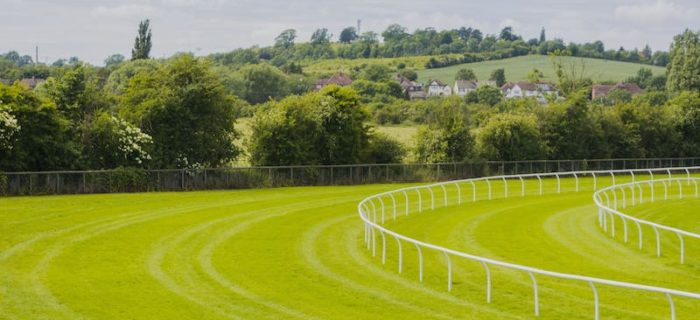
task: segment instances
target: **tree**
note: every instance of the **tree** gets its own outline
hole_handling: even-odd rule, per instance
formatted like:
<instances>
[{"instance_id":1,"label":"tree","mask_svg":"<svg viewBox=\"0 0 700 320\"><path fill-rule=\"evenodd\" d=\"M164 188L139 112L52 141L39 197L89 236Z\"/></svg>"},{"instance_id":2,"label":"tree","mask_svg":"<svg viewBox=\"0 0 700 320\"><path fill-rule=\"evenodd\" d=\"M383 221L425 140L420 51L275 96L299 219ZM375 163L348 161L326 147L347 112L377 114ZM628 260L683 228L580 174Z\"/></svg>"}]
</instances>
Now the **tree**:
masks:
<instances>
[{"instance_id":1,"label":"tree","mask_svg":"<svg viewBox=\"0 0 700 320\"><path fill-rule=\"evenodd\" d=\"M244 86L244 99L252 104L256 104L266 102L271 99L279 99L286 95L287 89L287 77L278 69L272 66L265 64L260 64L256 65L250 65L243 68L240 71L243 76Z\"/></svg>"},{"instance_id":2,"label":"tree","mask_svg":"<svg viewBox=\"0 0 700 320\"><path fill-rule=\"evenodd\" d=\"M700 91L700 34L686 29L682 34L675 36L669 54L670 58L670 62L667 67L667 84L669 91L676 92L687 90L691 90Z\"/></svg>"},{"instance_id":3,"label":"tree","mask_svg":"<svg viewBox=\"0 0 700 320\"><path fill-rule=\"evenodd\" d=\"M311 93L301 96L292 96L277 102L271 102L267 108L256 113L251 124L252 133L249 147L252 163L256 165L276 165L349 164L363 162L369 141L369 126L365 124L369 117L366 111L361 107L359 97L351 88L343 88L336 86L328 86L316 93Z\"/></svg>"},{"instance_id":4,"label":"tree","mask_svg":"<svg viewBox=\"0 0 700 320\"><path fill-rule=\"evenodd\" d=\"M233 143L238 134L234 127L236 106L240 103L227 92L221 81L209 67L208 62L199 60L190 54L182 54L173 58L155 72L150 74L140 73L133 78L125 94L120 97L120 114L126 119L137 125L144 132L153 138L153 165L159 168L182 168L215 167L225 164L237 157L241 150Z\"/></svg>"},{"instance_id":5,"label":"tree","mask_svg":"<svg viewBox=\"0 0 700 320\"><path fill-rule=\"evenodd\" d=\"M509 26L505 26L501 31L499 37L499 39L507 41L514 41L519 39L519 37L513 33L513 28Z\"/></svg>"},{"instance_id":6,"label":"tree","mask_svg":"<svg viewBox=\"0 0 700 320\"><path fill-rule=\"evenodd\" d=\"M465 98L467 103L477 103L486 105L490 106L494 106L503 100L503 95L500 89L490 86L481 86L473 91L469 92Z\"/></svg>"},{"instance_id":7,"label":"tree","mask_svg":"<svg viewBox=\"0 0 700 320\"><path fill-rule=\"evenodd\" d=\"M311 44L316 45L320 45L329 44L331 40L331 35L328 30L329 29L324 28L320 28L313 32L310 40Z\"/></svg>"},{"instance_id":8,"label":"tree","mask_svg":"<svg viewBox=\"0 0 700 320\"><path fill-rule=\"evenodd\" d=\"M339 41L343 43L349 43L355 41L359 37L357 33L357 31L355 27L347 27L341 31L339 38Z\"/></svg>"},{"instance_id":9,"label":"tree","mask_svg":"<svg viewBox=\"0 0 700 320\"><path fill-rule=\"evenodd\" d=\"M680 135L680 148L678 156L694 157L700 155L700 93L696 92L683 92L669 102L669 111L671 112L672 122L677 131Z\"/></svg>"},{"instance_id":10,"label":"tree","mask_svg":"<svg viewBox=\"0 0 700 320\"><path fill-rule=\"evenodd\" d=\"M370 81L378 81L389 80L390 78L391 69L387 66L383 64L370 64L361 71L359 78Z\"/></svg>"},{"instance_id":11,"label":"tree","mask_svg":"<svg viewBox=\"0 0 700 320\"><path fill-rule=\"evenodd\" d=\"M477 79L476 75L472 69L468 69L464 68L458 71L455 77L455 80L469 80L476 81Z\"/></svg>"},{"instance_id":12,"label":"tree","mask_svg":"<svg viewBox=\"0 0 700 320\"><path fill-rule=\"evenodd\" d=\"M451 162L466 160L473 157L473 139L469 131L468 120L468 116L461 107L461 99L454 97L444 99L435 111L435 120L430 122L427 126L420 127L416 135L416 145L415 154L418 161L426 163Z\"/></svg>"},{"instance_id":13,"label":"tree","mask_svg":"<svg viewBox=\"0 0 700 320\"><path fill-rule=\"evenodd\" d=\"M110 115L104 111L95 116L95 120L90 123L83 143L85 147L83 153L84 161L89 169L113 169L119 167L144 167L151 157L147 150L152 143L152 138L136 127L126 121Z\"/></svg>"},{"instance_id":14,"label":"tree","mask_svg":"<svg viewBox=\"0 0 700 320\"><path fill-rule=\"evenodd\" d=\"M294 42L296 38L296 30L292 29L288 29L283 31L275 38L275 47L288 48L293 47L295 42Z\"/></svg>"},{"instance_id":15,"label":"tree","mask_svg":"<svg viewBox=\"0 0 700 320\"><path fill-rule=\"evenodd\" d=\"M386 30L381 34L385 42L397 42L402 40L408 36L406 28L398 24L393 24L388 26Z\"/></svg>"},{"instance_id":16,"label":"tree","mask_svg":"<svg viewBox=\"0 0 700 320\"><path fill-rule=\"evenodd\" d=\"M370 136L368 146L363 157L365 163L400 163L406 154L406 149L400 142L382 133L375 133Z\"/></svg>"},{"instance_id":17,"label":"tree","mask_svg":"<svg viewBox=\"0 0 700 320\"><path fill-rule=\"evenodd\" d=\"M637 72L636 76L627 79L626 81L628 82L637 84L640 88L645 89L651 86L652 84L653 78L654 78L652 70L649 68L640 68Z\"/></svg>"},{"instance_id":18,"label":"tree","mask_svg":"<svg viewBox=\"0 0 700 320\"><path fill-rule=\"evenodd\" d=\"M502 69L497 69L492 72L489 80L494 81L496 82L496 86L500 88L501 87L502 87L506 82L505 70L501 68Z\"/></svg>"},{"instance_id":19,"label":"tree","mask_svg":"<svg viewBox=\"0 0 700 320\"><path fill-rule=\"evenodd\" d=\"M570 53L565 51L557 50L557 51L550 53L550 59L554 70L558 80L558 86L564 95L572 94L582 88L590 85L592 81L587 76L587 65L585 61L581 59L570 58Z\"/></svg>"},{"instance_id":20,"label":"tree","mask_svg":"<svg viewBox=\"0 0 700 320\"><path fill-rule=\"evenodd\" d=\"M106 67L110 68L111 67L115 67L119 65L125 61L125 57L123 55L119 54L114 54L106 58L104 62Z\"/></svg>"},{"instance_id":21,"label":"tree","mask_svg":"<svg viewBox=\"0 0 700 320\"><path fill-rule=\"evenodd\" d=\"M489 119L485 126L479 129L476 138L476 149L480 157L487 160L500 161L538 160L546 158L546 149L541 137L536 117L532 115L521 115L502 113L494 116Z\"/></svg>"},{"instance_id":22,"label":"tree","mask_svg":"<svg viewBox=\"0 0 700 320\"><path fill-rule=\"evenodd\" d=\"M5 127L4 132L9 133L13 143L11 148L0 149L0 171L40 171L78 169L75 162L78 156L78 152L69 135L69 123L49 100L39 98L31 91L19 85L7 86L0 84L0 110L9 115L9 120L0 125ZM16 130L9 128L14 126Z\"/></svg>"},{"instance_id":23,"label":"tree","mask_svg":"<svg viewBox=\"0 0 700 320\"><path fill-rule=\"evenodd\" d=\"M529 72L527 77L529 82L534 83L540 83L542 77L543 79L544 75L542 72L535 68L530 73Z\"/></svg>"},{"instance_id":24,"label":"tree","mask_svg":"<svg viewBox=\"0 0 700 320\"><path fill-rule=\"evenodd\" d=\"M539 38L539 44L547 42L546 41L545 29L544 26L541 30L541 32Z\"/></svg>"},{"instance_id":25,"label":"tree","mask_svg":"<svg viewBox=\"0 0 700 320\"><path fill-rule=\"evenodd\" d=\"M138 34L135 40L134 48L132 50L132 60L147 59L149 58L150 53L152 45L152 33L150 27L150 22L147 18L139 23Z\"/></svg>"},{"instance_id":26,"label":"tree","mask_svg":"<svg viewBox=\"0 0 700 320\"><path fill-rule=\"evenodd\" d=\"M405 78L411 81L415 81L418 79L418 75L416 71L408 69L407 69L399 71L401 72L398 73Z\"/></svg>"}]
</instances>

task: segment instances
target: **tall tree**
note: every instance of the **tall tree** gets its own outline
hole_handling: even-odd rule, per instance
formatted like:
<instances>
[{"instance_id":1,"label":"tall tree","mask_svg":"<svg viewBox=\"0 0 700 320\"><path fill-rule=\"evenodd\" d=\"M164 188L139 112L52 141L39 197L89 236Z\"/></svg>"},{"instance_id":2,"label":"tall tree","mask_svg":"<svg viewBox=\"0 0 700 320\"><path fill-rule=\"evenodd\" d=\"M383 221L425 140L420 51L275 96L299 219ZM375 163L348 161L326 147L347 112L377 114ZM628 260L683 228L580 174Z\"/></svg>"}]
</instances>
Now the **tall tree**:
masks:
<instances>
[{"instance_id":1,"label":"tall tree","mask_svg":"<svg viewBox=\"0 0 700 320\"><path fill-rule=\"evenodd\" d=\"M667 84L669 91L676 92L686 90L700 90L700 33L695 32L686 29L683 33L674 37L670 52L670 62L667 67L667 73L668 77Z\"/></svg>"},{"instance_id":2,"label":"tall tree","mask_svg":"<svg viewBox=\"0 0 700 320\"><path fill-rule=\"evenodd\" d=\"M489 80L494 81L496 82L496 86L500 88L502 86L506 83L505 69L499 68L501 69L497 69L492 72Z\"/></svg>"},{"instance_id":3,"label":"tall tree","mask_svg":"<svg viewBox=\"0 0 700 320\"><path fill-rule=\"evenodd\" d=\"M332 35L329 32L327 28L318 28L312 35L310 40L312 44L317 45L327 44L330 43Z\"/></svg>"},{"instance_id":4,"label":"tall tree","mask_svg":"<svg viewBox=\"0 0 700 320\"><path fill-rule=\"evenodd\" d=\"M472 69L468 69L464 68L458 71L455 77L455 80L473 80L473 81L477 80L477 79L476 75Z\"/></svg>"},{"instance_id":5,"label":"tall tree","mask_svg":"<svg viewBox=\"0 0 700 320\"><path fill-rule=\"evenodd\" d=\"M152 45L152 33L150 27L150 23L149 19L145 19L139 23L138 34L135 40L134 48L132 50L132 60L145 59L149 59L150 52Z\"/></svg>"},{"instance_id":6,"label":"tall tree","mask_svg":"<svg viewBox=\"0 0 700 320\"><path fill-rule=\"evenodd\" d=\"M541 30L541 32L539 38L539 42L540 44L546 42L546 36L544 26Z\"/></svg>"},{"instance_id":7,"label":"tall tree","mask_svg":"<svg viewBox=\"0 0 700 320\"><path fill-rule=\"evenodd\" d=\"M339 41L343 43L349 43L358 39L358 35L355 27L347 27L341 31L339 38Z\"/></svg>"},{"instance_id":8,"label":"tall tree","mask_svg":"<svg viewBox=\"0 0 700 320\"><path fill-rule=\"evenodd\" d=\"M288 29L283 31L275 38L275 45L276 47L287 48L293 47L295 42L294 42L296 38L296 30L292 29Z\"/></svg>"}]
</instances>

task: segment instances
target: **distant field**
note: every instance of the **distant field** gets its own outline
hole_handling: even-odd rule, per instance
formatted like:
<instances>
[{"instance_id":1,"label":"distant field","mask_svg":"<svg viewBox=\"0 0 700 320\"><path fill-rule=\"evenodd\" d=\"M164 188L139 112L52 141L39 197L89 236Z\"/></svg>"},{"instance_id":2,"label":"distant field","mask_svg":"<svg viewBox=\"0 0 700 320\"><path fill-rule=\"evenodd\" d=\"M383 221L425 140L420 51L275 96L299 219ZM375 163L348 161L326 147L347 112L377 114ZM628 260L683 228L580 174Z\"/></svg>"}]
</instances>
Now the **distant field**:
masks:
<instances>
[{"instance_id":1,"label":"distant field","mask_svg":"<svg viewBox=\"0 0 700 320\"><path fill-rule=\"evenodd\" d=\"M408 69L420 70L425 68L425 64L430 60L431 56L417 56L413 57L388 58L370 59L331 59L311 61L303 65L304 72L314 75L334 74L340 72L348 74L352 73L352 69L366 64L383 64L395 69L399 63L404 63Z\"/></svg>"},{"instance_id":2,"label":"distant field","mask_svg":"<svg viewBox=\"0 0 700 320\"><path fill-rule=\"evenodd\" d=\"M493 302L486 304L484 270L480 264L453 257L453 292L446 292L447 265L443 255L424 250L425 282L418 282L418 258L415 248L403 243L403 273L397 273L397 243L387 236L387 262L381 263L381 247L375 258L363 244L363 229L355 209L363 197L405 186L397 185L315 187L225 191L0 198L0 319L534 319L531 280L524 274L492 266ZM663 257L655 257L653 231L645 229L644 250L639 251L635 237L627 244L604 233L597 225L597 211L591 200L592 179L581 179L581 193L575 193L572 179L562 179L562 194L556 194L556 180L544 179L545 196L536 196L537 180L526 180L529 197L518 197L518 182L511 182L511 197L502 200L504 184L493 180L494 200L441 208L442 192L435 191L437 210L419 212L415 194L410 201L411 216L388 221L387 227L421 240L487 257L552 270L700 292L700 241L686 241L687 263L679 266L677 247L672 234L662 234ZM541 319L593 319L593 297L588 285L538 276ZM639 293L600 285L601 319L669 319L668 303L664 295ZM682 211L673 221L682 227L696 225L699 200L687 199L645 205L635 212L652 220L667 217L669 208ZM700 306L697 300L675 298L679 319L696 319ZM477 181L479 198L486 198L487 184ZM450 204L457 201L456 188L448 187ZM469 184L462 184L462 200L469 199ZM610 186L611 178L599 177L598 186ZM616 224L617 233L622 234L622 225ZM689 198L693 189L685 188ZM626 176L617 182L631 181Z\"/></svg>"},{"instance_id":3,"label":"distant field","mask_svg":"<svg viewBox=\"0 0 700 320\"><path fill-rule=\"evenodd\" d=\"M444 68L428 69L418 71L419 81L426 82L432 79L437 79L447 83L453 83L457 71L463 68L472 69L476 74L479 79L485 80L489 78L493 70L501 68L505 69L506 77L508 81L513 81L526 80L529 73L535 68L541 71L545 75L545 80L554 82L556 80L551 61L549 57L538 55L530 55L500 60L488 61L475 63L463 64ZM665 73L665 68L639 64L587 58L564 57L566 63L577 62L583 62L586 67L586 72L587 76L598 82L603 81L622 81L632 76L641 68L650 68L655 75L659 75Z\"/></svg>"}]
</instances>

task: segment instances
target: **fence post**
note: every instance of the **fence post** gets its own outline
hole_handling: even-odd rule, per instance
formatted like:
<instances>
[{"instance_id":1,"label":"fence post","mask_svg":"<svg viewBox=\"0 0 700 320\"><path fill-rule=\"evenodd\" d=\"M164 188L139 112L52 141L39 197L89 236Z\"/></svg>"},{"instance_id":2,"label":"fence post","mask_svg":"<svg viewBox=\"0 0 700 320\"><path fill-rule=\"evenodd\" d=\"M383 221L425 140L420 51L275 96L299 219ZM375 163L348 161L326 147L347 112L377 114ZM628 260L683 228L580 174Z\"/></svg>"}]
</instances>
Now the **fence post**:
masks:
<instances>
[{"instance_id":1,"label":"fence post","mask_svg":"<svg viewBox=\"0 0 700 320\"><path fill-rule=\"evenodd\" d=\"M83 172L82 175L83 188L81 189L83 189L83 193L87 193L86 180L86 172Z\"/></svg>"},{"instance_id":2,"label":"fence post","mask_svg":"<svg viewBox=\"0 0 700 320\"><path fill-rule=\"evenodd\" d=\"M181 191L184 191L185 189L185 180L184 182L185 178L184 176L185 174L185 169L181 169Z\"/></svg>"}]
</instances>

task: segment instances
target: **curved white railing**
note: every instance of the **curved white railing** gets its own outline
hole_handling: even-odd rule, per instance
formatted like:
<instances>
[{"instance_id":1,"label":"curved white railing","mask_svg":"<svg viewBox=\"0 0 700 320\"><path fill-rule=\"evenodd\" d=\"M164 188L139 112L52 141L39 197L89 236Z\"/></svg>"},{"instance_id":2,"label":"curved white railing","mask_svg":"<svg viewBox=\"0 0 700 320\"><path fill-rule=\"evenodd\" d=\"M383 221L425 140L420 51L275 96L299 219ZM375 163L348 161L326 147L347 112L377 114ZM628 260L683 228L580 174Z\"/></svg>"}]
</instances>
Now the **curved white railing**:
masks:
<instances>
[{"instance_id":1,"label":"curved white railing","mask_svg":"<svg viewBox=\"0 0 700 320\"><path fill-rule=\"evenodd\" d=\"M684 236L692 238L700 239L700 234L695 233L637 218L626 214L618 210L618 192L622 194L621 205L623 209L627 207L627 199L630 198L632 206L644 203L644 190L648 189L650 202L655 202L658 197L655 196L655 191L657 184L663 185L664 191L663 200L669 200L669 189L678 185L678 198L683 200L684 194L683 184L687 184L688 187L693 187L693 196L698 199L698 178L693 178L689 177L684 178L671 178L643 181L637 181L630 183L615 185L600 190L594 193L593 199L599 210L599 224L606 232L610 229L611 235L615 239L615 219L616 215L623 223L623 239L626 244L628 241L628 220L636 224L638 235L639 249L643 250L643 236L642 225L651 227L656 235L656 250L657 256L661 256L661 243L659 230L670 232L675 234L679 240L679 249L680 263L683 264L685 260L685 255ZM608 226L608 216L610 216L610 228ZM627 197L628 192L632 197Z\"/></svg>"},{"instance_id":2,"label":"curved white railing","mask_svg":"<svg viewBox=\"0 0 700 320\"><path fill-rule=\"evenodd\" d=\"M364 199L358 205L358 212L365 225L365 243L375 257L377 247L376 233L380 234L382 242L382 264L386 263L387 234L395 239L398 249L398 272L402 273L403 263L402 241L414 245L418 254L419 262L419 281L423 281L423 249L430 249L443 253L447 263L447 290L452 291L452 256L480 262L486 273L486 295L487 303L491 303L491 278L490 265L526 272L532 281L534 297L534 312L537 317L540 313L539 308L538 285L536 275L538 275L587 283L591 288L594 300L594 317L599 320L599 298L596 285L606 285L635 290L665 294L669 304L671 319L675 319L676 315L673 296L700 299L700 294L672 289L618 281L592 277L549 271L531 267L482 257L431 244L399 234L382 226L386 219L386 211L389 206L384 201L390 199L393 219L397 219L397 196L403 196L405 215L409 215L411 198L415 193L418 201L417 205L419 213L423 211L423 194L420 190L428 190L430 198L430 209L435 210L435 193L432 188L441 188L444 206L449 206L448 191L445 186L454 186L457 194L457 204L462 204L462 184L469 184L471 188L471 199L473 203L479 200L476 182L482 181L487 183L487 200L493 199L492 181L503 181L503 194L505 198L509 197L509 180L516 180L520 182L520 197L527 195L525 179L538 179L538 195L544 195L543 178L556 177L556 193L562 193L561 177L571 177L575 178L575 191L580 192L579 178L583 176L593 176L593 190L598 190L598 181L601 176L610 176L614 187L616 176L631 175L634 182L638 173L646 174L665 173L672 179L672 173L686 174L686 179L690 179L691 172L700 171L700 167L629 170L589 171L512 175L497 176L444 182L429 185L403 188L374 195ZM379 202L379 209L375 203Z\"/></svg>"}]
</instances>

